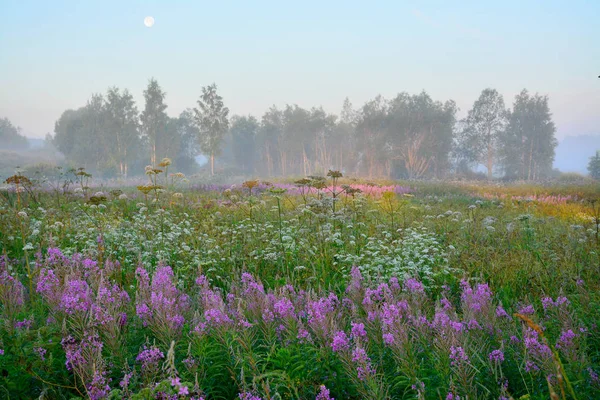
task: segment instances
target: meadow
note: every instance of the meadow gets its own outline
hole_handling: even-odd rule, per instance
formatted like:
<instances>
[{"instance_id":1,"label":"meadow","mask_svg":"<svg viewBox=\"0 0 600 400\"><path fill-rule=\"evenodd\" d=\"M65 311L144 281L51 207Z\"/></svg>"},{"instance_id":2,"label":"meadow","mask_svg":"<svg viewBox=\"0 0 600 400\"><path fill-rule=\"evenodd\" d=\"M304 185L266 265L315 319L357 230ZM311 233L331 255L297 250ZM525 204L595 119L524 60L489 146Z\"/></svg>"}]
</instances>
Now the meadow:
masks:
<instances>
[{"instance_id":1,"label":"meadow","mask_svg":"<svg viewBox=\"0 0 600 400\"><path fill-rule=\"evenodd\" d=\"M600 260L599 256L600 190L597 184L510 185L352 180L333 170L326 176L271 183L255 180L229 185L189 182L182 174L168 173L168 163L146 170L147 179L132 187L98 186L84 170L75 171L72 180L37 182L20 174L8 178L0 191L0 398L21 399L319 399L600 399Z\"/></svg>"}]
</instances>

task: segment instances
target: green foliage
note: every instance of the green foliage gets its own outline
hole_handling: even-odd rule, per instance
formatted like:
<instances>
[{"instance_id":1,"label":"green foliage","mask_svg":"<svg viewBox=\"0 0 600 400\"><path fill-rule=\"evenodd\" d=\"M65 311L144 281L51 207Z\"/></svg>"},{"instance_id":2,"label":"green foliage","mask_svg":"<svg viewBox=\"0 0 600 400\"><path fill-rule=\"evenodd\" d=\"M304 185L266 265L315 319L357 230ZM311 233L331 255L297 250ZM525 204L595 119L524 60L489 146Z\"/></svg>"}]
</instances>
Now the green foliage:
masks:
<instances>
[{"instance_id":1,"label":"green foliage","mask_svg":"<svg viewBox=\"0 0 600 400\"><path fill-rule=\"evenodd\" d=\"M590 176L594 179L599 180L600 178L600 151L597 151L595 156L591 157L588 165L588 169Z\"/></svg>"},{"instance_id":2,"label":"green foliage","mask_svg":"<svg viewBox=\"0 0 600 400\"><path fill-rule=\"evenodd\" d=\"M198 128L198 141L201 149L205 154L210 155L211 172L214 176L214 157L220 153L222 140L229 127L229 123L228 119L229 109L225 107L221 96L217 94L217 88L216 83L202 88L202 94L197 102L198 108L194 108L195 117L195 121Z\"/></svg>"},{"instance_id":3,"label":"green foliage","mask_svg":"<svg viewBox=\"0 0 600 400\"><path fill-rule=\"evenodd\" d=\"M6 118L0 118L0 149L5 150L21 150L26 149L30 146L27 138L22 135L20 128L14 126L11 121Z\"/></svg>"},{"instance_id":4,"label":"green foliage","mask_svg":"<svg viewBox=\"0 0 600 400\"><path fill-rule=\"evenodd\" d=\"M500 137L502 163L506 177L524 180L538 180L547 176L551 173L557 142L555 136L556 128L552 120L547 97L536 94L532 96L526 89L516 96L512 111L508 112L508 125L505 133Z\"/></svg>"}]
</instances>

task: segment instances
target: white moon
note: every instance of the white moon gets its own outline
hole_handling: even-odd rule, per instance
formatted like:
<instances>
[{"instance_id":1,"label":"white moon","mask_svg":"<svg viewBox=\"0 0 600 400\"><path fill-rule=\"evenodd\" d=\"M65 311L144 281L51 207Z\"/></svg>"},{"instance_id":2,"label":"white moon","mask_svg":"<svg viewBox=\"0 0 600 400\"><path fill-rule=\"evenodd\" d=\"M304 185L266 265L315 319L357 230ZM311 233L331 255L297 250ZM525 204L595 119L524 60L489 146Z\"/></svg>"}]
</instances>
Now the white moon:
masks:
<instances>
[{"instance_id":1,"label":"white moon","mask_svg":"<svg viewBox=\"0 0 600 400\"><path fill-rule=\"evenodd\" d=\"M144 25L149 28L153 26L155 21L153 17L152 16L148 16L144 18Z\"/></svg>"}]
</instances>

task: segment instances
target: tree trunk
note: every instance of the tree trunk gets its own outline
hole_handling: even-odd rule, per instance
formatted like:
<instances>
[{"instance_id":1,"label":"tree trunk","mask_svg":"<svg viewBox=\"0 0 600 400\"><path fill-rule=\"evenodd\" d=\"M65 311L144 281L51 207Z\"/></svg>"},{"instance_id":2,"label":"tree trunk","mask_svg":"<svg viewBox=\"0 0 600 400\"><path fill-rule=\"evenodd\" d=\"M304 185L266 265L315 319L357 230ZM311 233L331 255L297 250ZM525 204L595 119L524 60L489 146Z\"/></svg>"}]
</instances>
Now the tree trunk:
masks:
<instances>
[{"instance_id":1,"label":"tree trunk","mask_svg":"<svg viewBox=\"0 0 600 400\"><path fill-rule=\"evenodd\" d=\"M491 142L488 142L487 157L487 170L488 180L492 180L493 176L493 150Z\"/></svg>"},{"instance_id":2,"label":"tree trunk","mask_svg":"<svg viewBox=\"0 0 600 400\"><path fill-rule=\"evenodd\" d=\"M210 158L211 168L211 176L214 176L214 152L211 152Z\"/></svg>"}]
</instances>

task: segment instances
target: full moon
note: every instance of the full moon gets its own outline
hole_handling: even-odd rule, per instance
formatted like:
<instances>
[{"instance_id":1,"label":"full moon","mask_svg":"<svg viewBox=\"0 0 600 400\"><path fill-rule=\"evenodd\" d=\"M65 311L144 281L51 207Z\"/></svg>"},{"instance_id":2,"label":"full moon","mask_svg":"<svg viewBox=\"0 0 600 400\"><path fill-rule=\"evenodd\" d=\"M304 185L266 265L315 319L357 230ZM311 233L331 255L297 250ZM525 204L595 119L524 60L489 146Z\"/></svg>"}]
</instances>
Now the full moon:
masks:
<instances>
[{"instance_id":1,"label":"full moon","mask_svg":"<svg viewBox=\"0 0 600 400\"><path fill-rule=\"evenodd\" d=\"M148 16L144 18L144 25L149 28L153 26L155 21L153 17L152 16Z\"/></svg>"}]
</instances>

